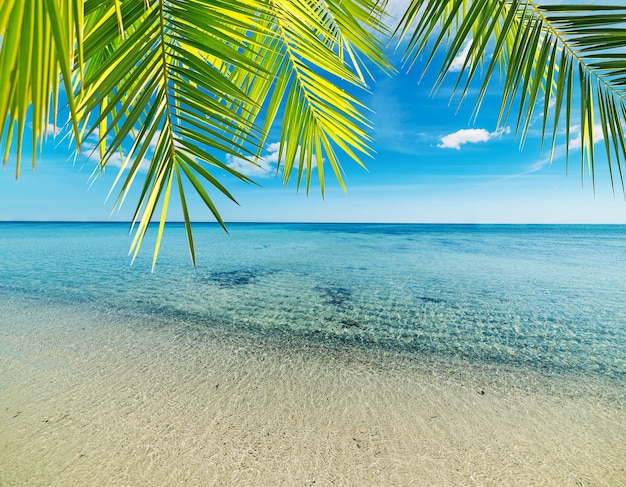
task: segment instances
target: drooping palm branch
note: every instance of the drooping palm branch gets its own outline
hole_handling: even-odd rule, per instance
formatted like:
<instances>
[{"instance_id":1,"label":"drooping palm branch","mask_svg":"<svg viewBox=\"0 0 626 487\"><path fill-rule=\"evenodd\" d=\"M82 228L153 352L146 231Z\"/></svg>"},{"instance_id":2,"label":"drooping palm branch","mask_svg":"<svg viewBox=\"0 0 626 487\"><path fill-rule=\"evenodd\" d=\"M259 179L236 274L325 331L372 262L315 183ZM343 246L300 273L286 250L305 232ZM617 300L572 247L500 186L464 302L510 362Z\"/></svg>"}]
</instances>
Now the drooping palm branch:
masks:
<instances>
[{"instance_id":1,"label":"drooping palm branch","mask_svg":"<svg viewBox=\"0 0 626 487\"><path fill-rule=\"evenodd\" d=\"M84 18L82 0L5 0L0 7L0 137L4 146L3 163L6 166L13 141L17 144L16 167L16 178L19 174L24 135L27 123L31 123L33 152L32 165L36 164L37 146L49 130L49 124L56 120L58 115L58 96L61 82L66 92L73 93L72 80L75 58L82 62L82 35ZM79 128L74 98L69 96L68 101L75 132Z\"/></svg>"},{"instance_id":2,"label":"drooping palm branch","mask_svg":"<svg viewBox=\"0 0 626 487\"><path fill-rule=\"evenodd\" d=\"M315 169L323 191L325 164L330 166L342 186L342 174L337 149L359 163L370 151L364 106L344 88L366 89L364 57L384 70L391 70L383 54L382 34L381 11L374 0L101 0L9 0L0 16L1 53L0 114L7 158L17 128L17 151L20 155L28 107L32 104L34 147L57 117L56 101L50 106L49 96L58 97L60 71L71 112L74 134L80 147L89 137L97 136L102 170L114 159L121 168L113 186L119 189L115 207L122 203L134 183L142 186L131 227L136 230L130 251L136 256L149 224L154 218L160 222L153 259L155 263L173 188L179 194L193 262L195 255L186 192L192 187L220 223L224 225L210 193L216 191L235 201L216 175L225 172L247 183L251 180L219 159L224 153L248 158L253 165L280 111L282 116L281 157L285 184L295 170L299 187L304 174L308 192Z\"/></svg>"},{"instance_id":3,"label":"drooping palm branch","mask_svg":"<svg viewBox=\"0 0 626 487\"><path fill-rule=\"evenodd\" d=\"M367 66L370 61L385 71L391 70L383 54L380 37L386 32L381 17L385 2L357 0L4 0L0 12L0 125L5 165L13 142L17 147L16 170L19 174L24 128L31 122L34 149L57 119L59 91L68 99L71 126L79 148L89 136L97 136L101 169L114 159L122 166L115 183L119 190L116 206L122 203L133 184L142 184L132 226L136 234L130 251L136 256L151 219L160 220L153 265L156 259L172 190L178 194L185 221L192 261L195 257L186 191L193 188L219 222L223 223L210 195L216 191L234 199L216 177L223 171L245 182L250 180L224 163L216 153L248 157L252 165L263 148L272 126L282 117L280 158L285 184L294 172L308 192L315 171L324 192L324 166L328 164L343 187L340 153L358 162L370 152L366 109L352 93L366 86ZM410 64L431 45L427 67L440 47L448 50L435 85L439 85L468 40L470 50L457 85L464 97L473 78L483 77L477 110L496 71L503 76L503 92L499 125L513 115L523 141L536 113L542 114L542 137L550 133L552 152L562 126L567 147L577 110L580 119L583 167L587 163L594 175L594 125L599 118L612 179L616 167L623 188L622 164L626 155L625 131L626 61L625 7L543 4L534 0L413 0L397 31L401 39L409 39L406 58Z\"/></svg>"},{"instance_id":4,"label":"drooping palm branch","mask_svg":"<svg viewBox=\"0 0 626 487\"><path fill-rule=\"evenodd\" d=\"M446 53L435 82L435 90L450 72L454 60L466 49L466 56L454 90L464 99L470 85L477 76L483 79L475 107L477 113L492 78L498 73L502 83L502 96L498 124L503 127L512 114L515 118L515 128L523 142L538 114L541 119L542 142L547 135L551 140L550 161L554 155L555 145L560 133L564 132L566 159L569 153L570 135L574 126L579 125L581 144L581 176L589 169L595 189L595 149L594 128L599 120L613 188L617 178L624 194L623 166L626 154L626 6L615 3L606 5L587 5L582 2L557 5L536 0L448 0L444 1L412 0L396 32L401 40L408 39L404 60L412 66L421 54L427 54L426 68L433 61L438 50L444 47Z\"/></svg>"}]
</instances>

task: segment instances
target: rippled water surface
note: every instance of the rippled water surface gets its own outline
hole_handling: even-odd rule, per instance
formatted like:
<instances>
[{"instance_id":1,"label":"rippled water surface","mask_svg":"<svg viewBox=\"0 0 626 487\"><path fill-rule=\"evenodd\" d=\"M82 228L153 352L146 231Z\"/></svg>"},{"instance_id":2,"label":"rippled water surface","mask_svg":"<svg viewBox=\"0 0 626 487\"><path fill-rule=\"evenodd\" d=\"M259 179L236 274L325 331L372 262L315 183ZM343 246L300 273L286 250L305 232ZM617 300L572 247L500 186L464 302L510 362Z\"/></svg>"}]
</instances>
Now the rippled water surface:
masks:
<instances>
[{"instance_id":1,"label":"rippled water surface","mask_svg":"<svg viewBox=\"0 0 626 487\"><path fill-rule=\"evenodd\" d=\"M626 226L357 225L231 224L229 236L212 224L195 226L198 268L191 267L182 225L169 225L154 274L150 272L152 242L148 241L132 267L126 253L130 243L125 226L117 224L54 224L0 223L0 365L3 394L2 445L12 474L0 474L0 484L71 485L91 471L94 485L106 485L105 479L122 464L121 449L132 459L116 483L139 485L169 484L186 470L190 482L257 485L274 480L279 484L400 485L500 485L626 485L626 395ZM289 450L292 468L276 469ZM111 424L127 436L107 433Z\"/></svg>"},{"instance_id":2,"label":"rippled water surface","mask_svg":"<svg viewBox=\"0 0 626 487\"><path fill-rule=\"evenodd\" d=\"M212 225L196 227L197 246L201 249L197 270L190 265L182 227L171 227L154 274L149 273L150 242L145 243L142 258L131 267L125 253L129 243L124 226L100 224L5 224L0 226L0 293L21 293L49 300L89 303L94 306L187 319L210 327L217 326L275 334L287 333L319 339L403 349L420 354L448 355L488 363L506 363L556 370L571 370L623 379L626 371L626 227L616 226L252 225L234 224L228 236Z\"/></svg>"}]
</instances>

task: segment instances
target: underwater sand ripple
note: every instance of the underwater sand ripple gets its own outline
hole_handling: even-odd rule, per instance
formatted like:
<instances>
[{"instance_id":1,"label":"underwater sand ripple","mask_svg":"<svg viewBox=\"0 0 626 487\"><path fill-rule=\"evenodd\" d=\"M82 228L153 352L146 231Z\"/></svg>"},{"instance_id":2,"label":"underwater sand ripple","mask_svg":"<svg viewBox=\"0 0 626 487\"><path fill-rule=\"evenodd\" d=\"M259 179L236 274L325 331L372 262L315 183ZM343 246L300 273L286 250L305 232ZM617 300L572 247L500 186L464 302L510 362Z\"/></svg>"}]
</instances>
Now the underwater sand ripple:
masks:
<instances>
[{"instance_id":1,"label":"underwater sand ripple","mask_svg":"<svg viewBox=\"0 0 626 487\"><path fill-rule=\"evenodd\" d=\"M623 402L606 400L590 391L561 395L560 384L493 369L486 371L468 364L462 369L392 353L314 346L304 340L290 343L174 322L165 324L81 307L46 305L25 299L3 304L0 310L0 465L0 484L8 486L101 485L442 485L619 485L626 482L626 415Z\"/></svg>"}]
</instances>

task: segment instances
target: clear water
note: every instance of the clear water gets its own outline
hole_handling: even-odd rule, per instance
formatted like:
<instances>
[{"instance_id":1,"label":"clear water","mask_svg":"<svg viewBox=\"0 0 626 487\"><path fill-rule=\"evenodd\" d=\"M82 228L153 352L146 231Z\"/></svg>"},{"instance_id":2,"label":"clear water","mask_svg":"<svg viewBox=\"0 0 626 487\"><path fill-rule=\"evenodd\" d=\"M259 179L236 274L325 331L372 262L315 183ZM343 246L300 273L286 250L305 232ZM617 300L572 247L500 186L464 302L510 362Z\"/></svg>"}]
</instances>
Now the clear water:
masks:
<instances>
[{"instance_id":1,"label":"clear water","mask_svg":"<svg viewBox=\"0 0 626 487\"><path fill-rule=\"evenodd\" d=\"M150 274L151 242L147 241L137 261L131 267L126 253L130 242L125 226L120 224L0 223L0 298L23 294L46 302L71 303L189 322L197 326L225 328L245 333L294 337L325 344L394 350L424 358L451 359L469 363L506 365L551 374L573 374L595 381L624 384L626 368L626 226L377 225L355 224L231 224L229 236L211 224L195 225L198 268L191 267L182 225L169 225L155 272Z\"/></svg>"},{"instance_id":2,"label":"clear water","mask_svg":"<svg viewBox=\"0 0 626 487\"><path fill-rule=\"evenodd\" d=\"M183 226L170 225L156 271L151 273L150 241L132 267L126 253L131 240L120 224L6 224L0 224L0 486L128 485L149 486L191 485L224 486L362 485L609 486L626 485L626 277L626 226L300 225L232 224L228 236L213 224L195 226L199 265L194 270L188 257Z\"/></svg>"}]
</instances>

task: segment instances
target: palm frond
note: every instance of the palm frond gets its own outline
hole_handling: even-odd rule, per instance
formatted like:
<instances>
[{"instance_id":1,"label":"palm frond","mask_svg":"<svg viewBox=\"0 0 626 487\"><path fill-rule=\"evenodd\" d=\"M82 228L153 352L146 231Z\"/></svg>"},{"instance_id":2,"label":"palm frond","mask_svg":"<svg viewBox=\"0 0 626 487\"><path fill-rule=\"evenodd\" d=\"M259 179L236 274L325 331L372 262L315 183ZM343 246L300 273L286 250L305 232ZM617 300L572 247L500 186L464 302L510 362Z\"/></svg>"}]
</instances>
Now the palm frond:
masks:
<instances>
[{"instance_id":1,"label":"palm frond","mask_svg":"<svg viewBox=\"0 0 626 487\"><path fill-rule=\"evenodd\" d=\"M131 228L134 234L131 252L135 258L152 219L160 221L152 265L157 257L172 192L179 192L192 261L196 262L186 193L191 187L223 227L224 223L213 201L214 192L236 201L215 175L225 172L244 182L252 181L219 159L225 154L247 157L251 164L262 149L280 110L284 111L281 156L286 183L295 164L298 168L298 184L305 173L307 192L316 165L323 194L323 163L327 158L343 187L337 149L342 151L361 164L360 155L369 153L365 107L343 89L348 86L366 87L367 68L362 58L390 71L377 32L383 32L382 10L375 0L103 0L6 0L0 12L0 133L5 151L5 165L14 139L17 144L17 174L19 170L25 128L31 119L34 147L58 119L57 100L61 89L66 92L77 148L97 136L100 160L98 172L110 165L121 166L112 189L118 192L113 209L119 207L139 182L140 190Z\"/></svg>"},{"instance_id":2,"label":"palm frond","mask_svg":"<svg viewBox=\"0 0 626 487\"><path fill-rule=\"evenodd\" d=\"M194 2L152 1L146 9L143 0L125 1L117 11L99 2L93 9L101 18L85 35L84 52L86 67L78 98L80 115L85 122L81 127L81 140L97 133L101 150L101 168L115 158L121 158L119 171L114 186L121 186L114 206L122 204L136 180L144 180L131 225L136 230L130 252L136 257L149 225L160 205L159 227L153 260L153 267L158 253L174 180L181 199L192 259L195 264L195 255L184 190L185 182L196 191L218 221L224 224L205 186L210 186L235 202L233 197L210 171L210 167L228 173L243 181L250 181L247 177L233 170L211 153L212 148L235 155L246 149L243 144L232 144L232 138L241 133L248 134L247 141L258 142L258 130L249 118L241 116L235 105L255 103L209 61L218 55L243 68L258 72L259 68L240 52L244 46L241 31L254 27L256 10L248 6L249 2L229 2L230 10L215 8L215 2ZM120 36L120 17L123 32ZM87 114L95 114L90 121Z\"/></svg>"},{"instance_id":3,"label":"palm frond","mask_svg":"<svg viewBox=\"0 0 626 487\"><path fill-rule=\"evenodd\" d=\"M341 83L364 86L363 72L358 68L360 51L377 63L386 66L379 40L363 26L366 22L382 30L374 2L359 0L329 2L245 0L150 0L128 0L114 3L101 0L87 0L85 8L90 14L84 39L85 70L77 92L81 142L96 133L99 137L101 168L119 157L120 170L114 186L119 186L116 208L122 203L137 180L144 180L131 226L136 233L130 250L135 258L152 218L160 221L153 261L154 266L173 187L179 194L193 262L195 258L185 188L192 188L224 227L210 188L234 201L233 195L221 184L213 171L225 172L247 183L251 180L222 162L216 153L248 157L251 162L264 144L278 109L284 107L282 142L286 181L295 162L298 166L298 182L305 172L308 190L313 167L317 165L323 192L323 157L327 157L342 185L336 146L358 161L357 150L367 154L364 107L339 87ZM267 116L263 128L256 122L260 114ZM341 30L350 27L349 35Z\"/></svg>"},{"instance_id":4,"label":"palm frond","mask_svg":"<svg viewBox=\"0 0 626 487\"><path fill-rule=\"evenodd\" d=\"M0 11L0 136L4 143L3 165L6 165L12 145L16 143L16 177L19 176L26 124L30 124L32 133L32 164L35 165L40 141L47 136L57 119L59 93L62 88L67 96L72 124L77 128L78 121L71 82L74 56L77 51L78 67L81 66L82 54L80 41L84 17L82 0L5 0ZM58 73L62 73L62 86Z\"/></svg>"},{"instance_id":5,"label":"palm frond","mask_svg":"<svg viewBox=\"0 0 626 487\"><path fill-rule=\"evenodd\" d=\"M335 0L322 0L315 2L300 0L271 1L268 8L258 19L265 29L258 35L253 36L247 54L272 74L271 78L251 78L248 73L235 70L231 76L259 105L249 107L251 117L264 116L263 141L282 114L281 146L279 152L279 164L283 163L283 180L286 185L293 173L297 173L296 187L300 187L304 177L306 192L310 189L313 170L316 166L322 195L324 191L324 161L327 160L341 186L345 188L337 148L362 165L361 156L371 154L366 107L345 90L350 86L366 90L368 70L362 56L386 72L393 70L384 56L381 40L373 34L386 32L382 19L383 12L376 2L368 0L339 1Z\"/></svg>"},{"instance_id":6,"label":"palm frond","mask_svg":"<svg viewBox=\"0 0 626 487\"><path fill-rule=\"evenodd\" d=\"M551 159L562 125L565 129L566 154L570 149L570 134L575 108L572 104L575 96L580 100L578 112L581 142L581 175L587 168L594 178L595 168L594 128L599 118L613 186L616 167L623 193L622 165L626 157L626 143L623 138L626 121L626 7L613 5L588 5L579 3L547 5L535 0L452 0L441 2L413 0L396 32L400 40L408 39L405 55L406 62L413 63L428 48L430 53L426 65L431 63L438 49L445 46L446 53L434 86L439 86L451 70L452 63L469 41L469 46L463 69L457 78L456 89L464 99L473 80L478 75L483 81L475 107L477 113L492 78L497 73L501 75L503 91L498 124L504 126L512 113L516 113L515 127L523 143L537 112L542 118L542 139L551 138Z\"/></svg>"}]
</instances>

